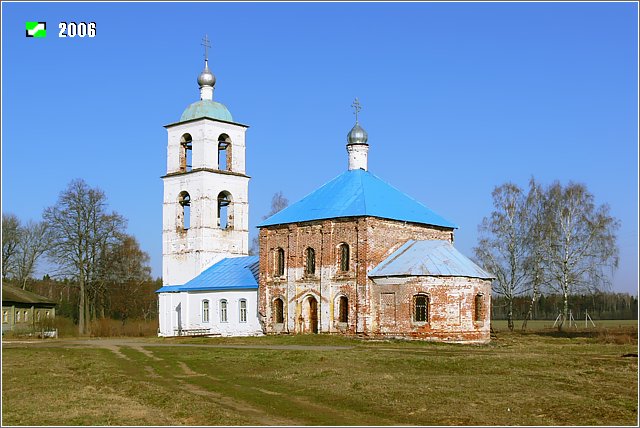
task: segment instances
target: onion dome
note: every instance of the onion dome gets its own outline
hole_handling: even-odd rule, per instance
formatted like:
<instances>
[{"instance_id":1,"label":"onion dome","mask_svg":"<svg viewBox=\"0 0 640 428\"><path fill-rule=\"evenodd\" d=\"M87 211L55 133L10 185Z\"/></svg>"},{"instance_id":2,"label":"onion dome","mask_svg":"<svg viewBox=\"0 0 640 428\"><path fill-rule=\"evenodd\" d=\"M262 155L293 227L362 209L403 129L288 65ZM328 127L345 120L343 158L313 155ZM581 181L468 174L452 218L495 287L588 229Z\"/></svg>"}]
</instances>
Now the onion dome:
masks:
<instances>
[{"instance_id":1,"label":"onion dome","mask_svg":"<svg viewBox=\"0 0 640 428\"><path fill-rule=\"evenodd\" d=\"M209 86L213 87L215 85L216 79L212 72L209 70L208 65L208 61L205 61L205 68L200 74L198 77L197 81L199 86L201 87L205 86Z\"/></svg>"},{"instance_id":2,"label":"onion dome","mask_svg":"<svg viewBox=\"0 0 640 428\"><path fill-rule=\"evenodd\" d=\"M368 135L366 131L356 122L356 123L349 133L347 137L348 145L361 144L367 145Z\"/></svg>"}]
</instances>

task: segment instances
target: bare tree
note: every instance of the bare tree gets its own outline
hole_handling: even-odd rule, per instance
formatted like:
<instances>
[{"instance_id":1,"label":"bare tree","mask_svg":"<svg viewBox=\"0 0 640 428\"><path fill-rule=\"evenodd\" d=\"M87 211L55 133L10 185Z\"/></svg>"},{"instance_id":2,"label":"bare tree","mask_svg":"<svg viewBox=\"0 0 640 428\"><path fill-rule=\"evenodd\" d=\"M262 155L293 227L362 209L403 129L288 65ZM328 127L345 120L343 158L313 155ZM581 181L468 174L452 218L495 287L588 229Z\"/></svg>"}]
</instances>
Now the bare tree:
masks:
<instances>
[{"instance_id":1,"label":"bare tree","mask_svg":"<svg viewBox=\"0 0 640 428\"><path fill-rule=\"evenodd\" d=\"M19 237L20 221L16 215L12 214L3 214L2 219L2 278L3 280L7 278L9 274L15 270L15 259Z\"/></svg>"},{"instance_id":2,"label":"bare tree","mask_svg":"<svg viewBox=\"0 0 640 428\"><path fill-rule=\"evenodd\" d=\"M47 224L43 222L37 222L29 221L25 226L20 227L15 266L15 279L21 285L22 289L26 289L27 282L33 274L38 260L49 248L50 244L50 239Z\"/></svg>"},{"instance_id":3,"label":"bare tree","mask_svg":"<svg viewBox=\"0 0 640 428\"><path fill-rule=\"evenodd\" d=\"M506 183L494 189L492 193L494 209L489 218L484 218L479 228L479 238L478 245L474 250L477 258L484 268L495 275L496 279L493 283L493 292L504 296L508 307L507 312L508 326L510 330L514 330L513 301L514 297L526 291L527 283L527 274L524 266L527 254L526 236L527 228L526 204L527 200L521 188L511 183Z\"/></svg>"},{"instance_id":4,"label":"bare tree","mask_svg":"<svg viewBox=\"0 0 640 428\"><path fill-rule=\"evenodd\" d=\"M79 318L78 326L80 335L86 333L86 323L89 319L88 290L97 276L100 257L108 246L118 242L122 236L122 232L126 226L126 220L117 213L106 213L106 197L103 191L97 188L91 189L81 178L72 181L60 195L55 205L45 209L43 217L50 230L52 240L49 256L59 266L61 274L73 277L77 282L79 289Z\"/></svg>"},{"instance_id":5,"label":"bare tree","mask_svg":"<svg viewBox=\"0 0 640 428\"><path fill-rule=\"evenodd\" d=\"M264 220L274 215L289 205L289 201L284 195L282 191L278 191L273 195L271 203L271 208L268 214L265 215L261 218ZM249 253L251 255L259 255L259 237L255 236L251 242Z\"/></svg>"},{"instance_id":6,"label":"bare tree","mask_svg":"<svg viewBox=\"0 0 640 428\"><path fill-rule=\"evenodd\" d=\"M609 286L612 272L618 265L618 249L616 239L616 233L619 227L619 222L609 214L609 208L606 204L596 207L593 196L584 185L570 182L566 187L555 181L548 189L545 211L547 228L546 235L545 267L549 277L549 286L563 296L563 309L559 326L561 330L568 316L569 306L568 301L571 294L578 292L593 292Z\"/></svg>"}]
</instances>

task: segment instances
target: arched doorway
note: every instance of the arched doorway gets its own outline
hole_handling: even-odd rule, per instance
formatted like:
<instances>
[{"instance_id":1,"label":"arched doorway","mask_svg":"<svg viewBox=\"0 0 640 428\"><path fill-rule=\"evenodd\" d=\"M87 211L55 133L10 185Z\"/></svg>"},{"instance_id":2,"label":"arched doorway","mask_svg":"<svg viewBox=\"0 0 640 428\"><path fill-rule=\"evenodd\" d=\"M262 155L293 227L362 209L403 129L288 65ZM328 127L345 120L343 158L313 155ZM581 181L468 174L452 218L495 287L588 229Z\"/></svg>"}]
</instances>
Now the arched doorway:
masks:
<instances>
[{"instance_id":1,"label":"arched doorway","mask_svg":"<svg viewBox=\"0 0 640 428\"><path fill-rule=\"evenodd\" d=\"M307 319L309 320L309 330L311 333L318 334L318 309L317 300L313 296L309 296L307 300L308 300L308 315Z\"/></svg>"}]
</instances>

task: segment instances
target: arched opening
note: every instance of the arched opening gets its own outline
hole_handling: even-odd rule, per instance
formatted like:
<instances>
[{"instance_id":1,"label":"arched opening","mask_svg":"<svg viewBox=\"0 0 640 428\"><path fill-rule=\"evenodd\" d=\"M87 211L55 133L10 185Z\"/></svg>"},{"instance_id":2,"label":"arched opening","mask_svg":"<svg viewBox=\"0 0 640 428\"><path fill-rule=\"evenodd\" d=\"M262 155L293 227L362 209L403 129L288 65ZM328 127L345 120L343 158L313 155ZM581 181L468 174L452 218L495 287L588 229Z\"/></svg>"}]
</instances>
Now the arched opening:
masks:
<instances>
[{"instance_id":1,"label":"arched opening","mask_svg":"<svg viewBox=\"0 0 640 428\"><path fill-rule=\"evenodd\" d=\"M309 322L309 331L314 334L318 333L318 308L317 301L314 296L309 296L307 300L308 302L308 316L307 318Z\"/></svg>"},{"instance_id":2,"label":"arched opening","mask_svg":"<svg viewBox=\"0 0 640 428\"><path fill-rule=\"evenodd\" d=\"M315 250L312 248L308 247L305 251L305 274L308 275L314 275L315 273Z\"/></svg>"},{"instance_id":3,"label":"arched opening","mask_svg":"<svg viewBox=\"0 0 640 428\"><path fill-rule=\"evenodd\" d=\"M221 134L218 138L218 169L221 170L231 171L232 161L232 146L230 137L226 134Z\"/></svg>"},{"instance_id":4,"label":"arched opening","mask_svg":"<svg viewBox=\"0 0 640 428\"><path fill-rule=\"evenodd\" d=\"M278 324L282 324L284 321L284 304L282 299L280 298L276 298L273 302L273 317L274 323Z\"/></svg>"},{"instance_id":5,"label":"arched opening","mask_svg":"<svg viewBox=\"0 0 640 428\"><path fill-rule=\"evenodd\" d=\"M231 194L227 191L223 191L218 195L217 202L217 212L218 226L222 229L233 229L233 206Z\"/></svg>"},{"instance_id":6,"label":"arched opening","mask_svg":"<svg viewBox=\"0 0 640 428\"><path fill-rule=\"evenodd\" d=\"M339 245L339 267L340 271L345 272L349 271L349 266L350 252L349 245L345 243L343 243Z\"/></svg>"},{"instance_id":7,"label":"arched opening","mask_svg":"<svg viewBox=\"0 0 640 428\"><path fill-rule=\"evenodd\" d=\"M192 138L190 134L186 133L181 137L180 144L180 172L188 172L192 170Z\"/></svg>"},{"instance_id":8,"label":"arched opening","mask_svg":"<svg viewBox=\"0 0 640 428\"><path fill-rule=\"evenodd\" d=\"M413 307L413 320L416 322L428 322L429 318L429 296L422 294L418 294L420 295L415 295L413 299L414 303Z\"/></svg>"},{"instance_id":9,"label":"arched opening","mask_svg":"<svg viewBox=\"0 0 640 428\"><path fill-rule=\"evenodd\" d=\"M202 305L202 321L206 323L209 322L209 301L207 300L203 300Z\"/></svg>"},{"instance_id":10,"label":"arched opening","mask_svg":"<svg viewBox=\"0 0 640 428\"><path fill-rule=\"evenodd\" d=\"M239 322L243 323L247 322L247 302L244 298L239 301L239 313L240 317Z\"/></svg>"},{"instance_id":11,"label":"arched opening","mask_svg":"<svg viewBox=\"0 0 640 428\"><path fill-rule=\"evenodd\" d=\"M474 320L475 322L479 322L484 320L484 298L483 294L479 293L475 296L474 303Z\"/></svg>"},{"instance_id":12,"label":"arched opening","mask_svg":"<svg viewBox=\"0 0 640 428\"><path fill-rule=\"evenodd\" d=\"M179 194L178 201L181 208L181 212L179 212L178 225L181 229L187 231L190 227L190 196L188 192L184 191Z\"/></svg>"},{"instance_id":13,"label":"arched opening","mask_svg":"<svg viewBox=\"0 0 640 428\"><path fill-rule=\"evenodd\" d=\"M284 276L285 266L285 257L284 250L281 248L277 248L277 249L275 253L275 276L280 277Z\"/></svg>"},{"instance_id":14,"label":"arched opening","mask_svg":"<svg viewBox=\"0 0 640 428\"><path fill-rule=\"evenodd\" d=\"M220 299L220 321L225 323L228 322L227 304L227 300L222 299L221 301Z\"/></svg>"},{"instance_id":15,"label":"arched opening","mask_svg":"<svg viewBox=\"0 0 640 428\"><path fill-rule=\"evenodd\" d=\"M341 323L347 323L348 321L348 298L345 296L341 296L339 297L338 306L339 312L338 321Z\"/></svg>"}]
</instances>

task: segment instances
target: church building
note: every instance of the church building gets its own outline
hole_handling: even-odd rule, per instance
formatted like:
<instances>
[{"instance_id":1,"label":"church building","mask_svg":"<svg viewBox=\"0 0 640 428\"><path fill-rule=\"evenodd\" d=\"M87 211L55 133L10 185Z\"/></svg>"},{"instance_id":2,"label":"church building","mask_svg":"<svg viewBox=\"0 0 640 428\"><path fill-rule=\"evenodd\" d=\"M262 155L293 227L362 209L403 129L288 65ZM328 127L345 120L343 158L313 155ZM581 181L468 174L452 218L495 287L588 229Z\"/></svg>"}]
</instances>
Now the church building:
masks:
<instances>
[{"instance_id":1,"label":"church building","mask_svg":"<svg viewBox=\"0 0 640 428\"><path fill-rule=\"evenodd\" d=\"M259 257L248 256L248 177L245 171L245 125L235 122L225 106L213 100L214 78L205 59L205 68L198 78L201 100L188 106L178 122L168 126L168 154L167 173L164 177L163 228L163 287L158 290L160 310L159 336L327 333L382 337L398 337L457 342L488 342L490 337L491 276L453 247L455 225L368 171L368 135L358 122L359 102L355 100L356 122L347 137L347 170L305 197L259 224Z\"/></svg>"}]
</instances>

